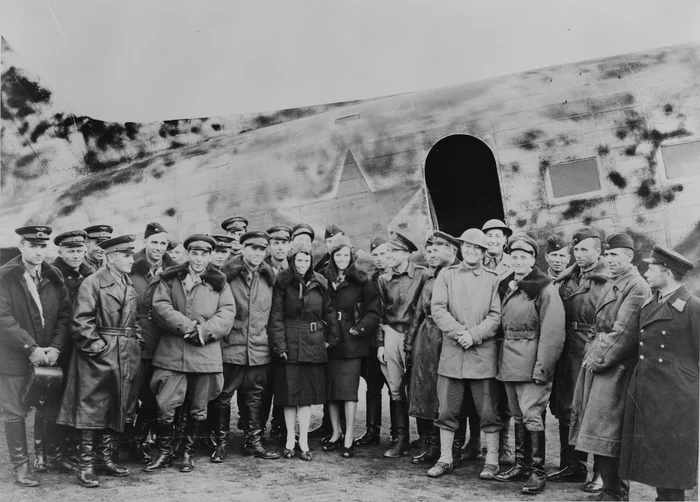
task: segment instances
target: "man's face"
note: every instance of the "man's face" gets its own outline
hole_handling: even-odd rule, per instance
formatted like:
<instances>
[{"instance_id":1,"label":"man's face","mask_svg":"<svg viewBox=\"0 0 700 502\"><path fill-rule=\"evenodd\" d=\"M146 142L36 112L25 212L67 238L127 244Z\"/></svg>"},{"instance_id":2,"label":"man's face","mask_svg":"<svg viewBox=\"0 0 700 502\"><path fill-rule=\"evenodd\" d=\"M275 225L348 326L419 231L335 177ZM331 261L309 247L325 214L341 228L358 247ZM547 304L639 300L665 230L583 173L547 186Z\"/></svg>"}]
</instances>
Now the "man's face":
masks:
<instances>
[{"instance_id":1,"label":"man's face","mask_svg":"<svg viewBox=\"0 0 700 502\"><path fill-rule=\"evenodd\" d=\"M279 261L283 261L286 257L288 253L291 246L291 241L284 240L280 239L272 238L270 241L270 247L269 245L270 254L275 260Z\"/></svg>"},{"instance_id":2,"label":"man's face","mask_svg":"<svg viewBox=\"0 0 700 502\"><path fill-rule=\"evenodd\" d=\"M613 275L617 274L625 270L631 264L632 256L626 249L617 248L615 249L609 249L605 251L605 259L610 270Z\"/></svg>"},{"instance_id":3,"label":"man's face","mask_svg":"<svg viewBox=\"0 0 700 502\"><path fill-rule=\"evenodd\" d=\"M213 250L211 254L211 260L210 260L212 264L219 268L226 262L230 255L230 251L227 249L218 248Z\"/></svg>"},{"instance_id":4,"label":"man's face","mask_svg":"<svg viewBox=\"0 0 700 502\"><path fill-rule=\"evenodd\" d=\"M92 239L88 239L86 242L87 249L86 250L86 256L92 260L97 262L101 262L105 255L103 249L99 247L98 242Z\"/></svg>"},{"instance_id":5,"label":"man's face","mask_svg":"<svg viewBox=\"0 0 700 502\"><path fill-rule=\"evenodd\" d=\"M391 268L397 267L407 261L410 255L411 254L404 250L394 249L388 249L386 254L386 258L387 266Z\"/></svg>"},{"instance_id":6,"label":"man's face","mask_svg":"<svg viewBox=\"0 0 700 502\"><path fill-rule=\"evenodd\" d=\"M159 263L162 259L166 251L168 243L167 233L161 232L163 233L153 234L144 240L144 247L147 259L153 263Z\"/></svg>"},{"instance_id":7,"label":"man's face","mask_svg":"<svg viewBox=\"0 0 700 502\"><path fill-rule=\"evenodd\" d=\"M232 236L234 239L232 243L232 248L234 252L238 253L243 248L239 241L240 237L245 233L244 229L237 228L233 228L227 231L228 235Z\"/></svg>"},{"instance_id":8,"label":"man's face","mask_svg":"<svg viewBox=\"0 0 700 502\"><path fill-rule=\"evenodd\" d=\"M434 254L438 261L438 264L434 266L444 267L452 264L455 258L457 251L455 247L443 241L438 239L431 248L434 248ZM430 261L428 260L429 265L432 266Z\"/></svg>"},{"instance_id":9,"label":"man's face","mask_svg":"<svg viewBox=\"0 0 700 502\"><path fill-rule=\"evenodd\" d=\"M116 251L110 253L107 256L107 261L111 266L115 270L120 273L127 274L131 272L131 269L134 262L133 253L131 252L124 252Z\"/></svg>"},{"instance_id":10,"label":"man's face","mask_svg":"<svg viewBox=\"0 0 700 502\"><path fill-rule=\"evenodd\" d=\"M39 243L22 240L19 245L19 249L22 256L22 260L28 264L34 266L40 266L45 257L47 250L47 244L44 242Z\"/></svg>"},{"instance_id":11,"label":"man's face","mask_svg":"<svg viewBox=\"0 0 700 502\"><path fill-rule=\"evenodd\" d=\"M535 264L535 257L529 253L521 250L513 250L510 255L512 259L512 268L516 276L523 277L530 273L532 269Z\"/></svg>"},{"instance_id":12,"label":"man's face","mask_svg":"<svg viewBox=\"0 0 700 502\"><path fill-rule=\"evenodd\" d=\"M595 238L588 238L581 241L574 246L574 258L578 266L583 270L585 270L591 267L597 263L600 253L597 248L600 246L600 241Z\"/></svg>"},{"instance_id":13,"label":"man's face","mask_svg":"<svg viewBox=\"0 0 700 502\"><path fill-rule=\"evenodd\" d=\"M168 252L170 256L177 264L181 264L187 261L187 253L182 244L180 243Z\"/></svg>"},{"instance_id":14,"label":"man's face","mask_svg":"<svg viewBox=\"0 0 700 502\"><path fill-rule=\"evenodd\" d=\"M307 234L299 234L293 238L293 243L295 244L299 244L311 246L312 244L311 237Z\"/></svg>"},{"instance_id":15,"label":"man's face","mask_svg":"<svg viewBox=\"0 0 700 502\"><path fill-rule=\"evenodd\" d=\"M86 251L86 246L70 247L60 246L58 249L58 254L68 266L72 268L77 270L82 262L84 258Z\"/></svg>"},{"instance_id":16,"label":"man's face","mask_svg":"<svg viewBox=\"0 0 700 502\"><path fill-rule=\"evenodd\" d=\"M437 248L433 245L429 245L431 246L425 248L425 257L429 267L435 268L439 266L440 262L440 259L437 253Z\"/></svg>"},{"instance_id":17,"label":"man's face","mask_svg":"<svg viewBox=\"0 0 700 502\"><path fill-rule=\"evenodd\" d=\"M568 247L564 247L564 248L550 252L546 254L545 259L550 269L557 274L560 274L567 266L569 262L570 258L570 253Z\"/></svg>"},{"instance_id":18,"label":"man's face","mask_svg":"<svg viewBox=\"0 0 700 502\"><path fill-rule=\"evenodd\" d=\"M296 253L293 264L296 270L300 275L304 276L310 267L311 260L311 256L305 253Z\"/></svg>"},{"instance_id":19,"label":"man's face","mask_svg":"<svg viewBox=\"0 0 700 502\"><path fill-rule=\"evenodd\" d=\"M485 252L483 248L467 242L461 242L461 249L463 260L467 265L474 266L480 263L483 259Z\"/></svg>"},{"instance_id":20,"label":"man's face","mask_svg":"<svg viewBox=\"0 0 700 502\"><path fill-rule=\"evenodd\" d=\"M669 280L669 276L668 269L658 264L649 264L648 269L644 275L650 287L656 289L660 289L668 285Z\"/></svg>"},{"instance_id":21,"label":"man's face","mask_svg":"<svg viewBox=\"0 0 700 502\"><path fill-rule=\"evenodd\" d=\"M190 268L198 275L204 271L211 260L211 252L197 249L192 249L188 251L188 259Z\"/></svg>"},{"instance_id":22,"label":"man's face","mask_svg":"<svg viewBox=\"0 0 700 502\"><path fill-rule=\"evenodd\" d=\"M387 248L386 244L382 244L376 247L371 253L374 260L375 267L380 271L384 271L388 266L387 261Z\"/></svg>"},{"instance_id":23,"label":"man's face","mask_svg":"<svg viewBox=\"0 0 700 502\"><path fill-rule=\"evenodd\" d=\"M265 257L267 251L267 247L259 244L250 244L243 247L242 253L243 259L246 264L252 268L257 268L261 264Z\"/></svg>"},{"instance_id":24,"label":"man's face","mask_svg":"<svg viewBox=\"0 0 700 502\"><path fill-rule=\"evenodd\" d=\"M507 240L505 234L502 230L498 229L490 229L485 234L487 238L488 248L488 253L494 256L498 256L503 253L504 248Z\"/></svg>"}]
</instances>

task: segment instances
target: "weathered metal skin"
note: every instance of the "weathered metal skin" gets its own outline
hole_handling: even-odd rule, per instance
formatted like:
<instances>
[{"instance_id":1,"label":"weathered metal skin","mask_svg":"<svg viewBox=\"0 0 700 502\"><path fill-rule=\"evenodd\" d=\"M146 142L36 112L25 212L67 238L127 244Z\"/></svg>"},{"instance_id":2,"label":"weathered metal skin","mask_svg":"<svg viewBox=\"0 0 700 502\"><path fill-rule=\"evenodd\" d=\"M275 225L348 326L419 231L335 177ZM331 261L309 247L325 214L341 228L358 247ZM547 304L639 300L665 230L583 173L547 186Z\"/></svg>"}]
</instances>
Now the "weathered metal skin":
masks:
<instances>
[{"instance_id":1,"label":"weathered metal skin","mask_svg":"<svg viewBox=\"0 0 700 502\"><path fill-rule=\"evenodd\" d=\"M267 113L147 123L107 123L69 113L3 39L2 44L2 187L0 240L7 243L15 226L41 222L59 229L86 226L91 222L108 221L121 232L141 232L144 221L155 219L182 235L195 231L213 231L224 217L239 213L250 220L250 228L265 228L277 223L309 222L318 232L331 221L344 229L362 247L374 235L401 228L420 242L433 225L424 170L427 155L438 140L453 135L471 135L485 142L494 153L507 224L543 239L552 232L569 238L579 226L591 224L606 232L625 230L633 232L640 253L646 254L654 243L672 247L696 261L700 256L700 167L683 177L668 178L662 150L665 145L700 139L700 44L690 44L526 72L451 87L368 100ZM548 172L552 166L569 160L596 158L601 189L592 194L553 199ZM700 272L690 276L690 290L700 290Z\"/></svg>"}]
</instances>

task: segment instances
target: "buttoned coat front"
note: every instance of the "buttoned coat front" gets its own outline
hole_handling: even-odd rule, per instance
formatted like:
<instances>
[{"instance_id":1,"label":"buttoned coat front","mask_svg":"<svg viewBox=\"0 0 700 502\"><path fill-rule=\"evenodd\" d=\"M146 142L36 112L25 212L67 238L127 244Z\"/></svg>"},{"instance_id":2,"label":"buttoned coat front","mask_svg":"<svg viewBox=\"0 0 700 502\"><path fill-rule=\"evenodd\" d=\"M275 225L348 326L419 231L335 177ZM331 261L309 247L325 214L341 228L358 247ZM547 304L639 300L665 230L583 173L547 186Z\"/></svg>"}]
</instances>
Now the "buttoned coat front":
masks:
<instances>
[{"instance_id":1,"label":"buttoned coat front","mask_svg":"<svg viewBox=\"0 0 700 502\"><path fill-rule=\"evenodd\" d=\"M447 377L459 379L482 379L496 377L498 355L495 337L501 323L501 303L498 293L499 278L494 272L483 268L480 263L474 269L462 262L442 270L436 278L431 301L431 307L433 319L443 334L442 347L438 368L438 374ZM465 350L457 341L461 335L468 332L473 338L475 344Z\"/></svg>"}]
</instances>

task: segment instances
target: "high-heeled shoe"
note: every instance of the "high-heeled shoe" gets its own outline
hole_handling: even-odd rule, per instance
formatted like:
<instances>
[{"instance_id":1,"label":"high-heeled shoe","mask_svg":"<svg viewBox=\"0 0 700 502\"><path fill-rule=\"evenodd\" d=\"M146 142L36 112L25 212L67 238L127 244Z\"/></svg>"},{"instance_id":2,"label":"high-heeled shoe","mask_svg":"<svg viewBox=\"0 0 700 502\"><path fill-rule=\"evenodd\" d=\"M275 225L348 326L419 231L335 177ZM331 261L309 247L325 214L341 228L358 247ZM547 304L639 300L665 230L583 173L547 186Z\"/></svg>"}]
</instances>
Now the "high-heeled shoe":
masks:
<instances>
[{"instance_id":1,"label":"high-heeled shoe","mask_svg":"<svg viewBox=\"0 0 700 502\"><path fill-rule=\"evenodd\" d=\"M322 447L323 451L328 452L337 450L343 443L344 436L342 433L335 441L331 441L330 437L326 442L322 441Z\"/></svg>"},{"instance_id":2,"label":"high-heeled shoe","mask_svg":"<svg viewBox=\"0 0 700 502\"><path fill-rule=\"evenodd\" d=\"M295 455L295 450L291 449L284 448L283 453L283 457L289 459L293 458Z\"/></svg>"},{"instance_id":3,"label":"high-heeled shoe","mask_svg":"<svg viewBox=\"0 0 700 502\"><path fill-rule=\"evenodd\" d=\"M344 458L350 458L354 456L354 442L353 445L349 447L347 447L343 444L339 449L339 451L340 455Z\"/></svg>"},{"instance_id":4,"label":"high-heeled shoe","mask_svg":"<svg viewBox=\"0 0 700 502\"><path fill-rule=\"evenodd\" d=\"M311 461L312 459L312 455L310 451L301 451L300 456L301 459L305 461Z\"/></svg>"}]
</instances>

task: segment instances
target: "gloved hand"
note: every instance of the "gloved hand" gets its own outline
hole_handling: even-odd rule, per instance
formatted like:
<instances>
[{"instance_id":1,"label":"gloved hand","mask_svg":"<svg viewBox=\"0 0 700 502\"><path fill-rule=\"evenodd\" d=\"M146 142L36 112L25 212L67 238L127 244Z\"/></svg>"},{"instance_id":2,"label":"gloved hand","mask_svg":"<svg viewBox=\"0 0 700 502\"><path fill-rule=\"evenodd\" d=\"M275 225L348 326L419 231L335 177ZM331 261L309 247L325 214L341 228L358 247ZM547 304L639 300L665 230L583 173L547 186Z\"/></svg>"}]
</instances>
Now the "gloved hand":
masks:
<instances>
[{"instance_id":1,"label":"gloved hand","mask_svg":"<svg viewBox=\"0 0 700 502\"><path fill-rule=\"evenodd\" d=\"M34 366L44 366L48 364L46 354L43 348L39 347L36 347L29 356L30 363Z\"/></svg>"}]
</instances>

